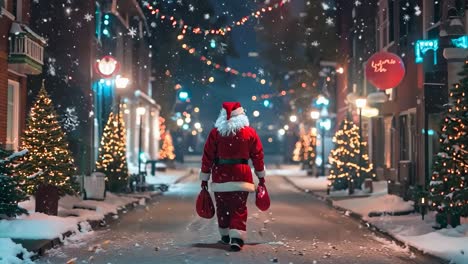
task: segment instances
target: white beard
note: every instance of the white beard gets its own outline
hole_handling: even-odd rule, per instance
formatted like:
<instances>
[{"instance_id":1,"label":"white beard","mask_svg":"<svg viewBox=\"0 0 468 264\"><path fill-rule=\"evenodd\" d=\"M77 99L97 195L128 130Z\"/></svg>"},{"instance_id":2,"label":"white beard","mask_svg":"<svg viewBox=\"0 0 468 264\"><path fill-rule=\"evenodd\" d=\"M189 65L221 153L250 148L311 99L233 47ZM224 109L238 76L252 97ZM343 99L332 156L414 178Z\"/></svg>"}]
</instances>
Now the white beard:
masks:
<instances>
[{"instance_id":1,"label":"white beard","mask_svg":"<svg viewBox=\"0 0 468 264\"><path fill-rule=\"evenodd\" d=\"M237 115L232 116L228 121L227 118L227 113L225 109L222 109L216 121L215 126L222 137L223 136L235 135L238 131L244 127L249 126L249 122L248 118L244 113Z\"/></svg>"}]
</instances>

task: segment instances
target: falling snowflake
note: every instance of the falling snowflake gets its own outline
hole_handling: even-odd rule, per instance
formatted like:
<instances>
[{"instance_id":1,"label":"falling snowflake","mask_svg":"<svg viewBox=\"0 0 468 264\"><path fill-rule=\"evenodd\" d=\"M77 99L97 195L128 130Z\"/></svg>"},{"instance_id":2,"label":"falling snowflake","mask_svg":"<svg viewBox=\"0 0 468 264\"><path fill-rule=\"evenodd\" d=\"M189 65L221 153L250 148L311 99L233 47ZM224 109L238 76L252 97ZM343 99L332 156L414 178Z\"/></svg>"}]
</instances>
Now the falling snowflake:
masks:
<instances>
[{"instance_id":1,"label":"falling snowflake","mask_svg":"<svg viewBox=\"0 0 468 264\"><path fill-rule=\"evenodd\" d=\"M409 21L410 20L410 16L407 14L406 13L403 17L404 22L405 21Z\"/></svg>"},{"instance_id":2,"label":"falling snowflake","mask_svg":"<svg viewBox=\"0 0 468 264\"><path fill-rule=\"evenodd\" d=\"M330 26L334 25L334 23L333 18L329 17L327 18L326 19L326 24Z\"/></svg>"},{"instance_id":3,"label":"falling snowflake","mask_svg":"<svg viewBox=\"0 0 468 264\"><path fill-rule=\"evenodd\" d=\"M264 69L263 68L259 68L258 71L258 75L260 76L264 76L265 72L264 74Z\"/></svg>"},{"instance_id":4,"label":"falling snowflake","mask_svg":"<svg viewBox=\"0 0 468 264\"><path fill-rule=\"evenodd\" d=\"M48 64L47 73L51 76L56 76L56 70L55 65L56 59L54 58L49 58L48 60Z\"/></svg>"},{"instance_id":5,"label":"falling snowflake","mask_svg":"<svg viewBox=\"0 0 468 264\"><path fill-rule=\"evenodd\" d=\"M356 0L354 3L355 6L359 6L363 3L358 0Z\"/></svg>"},{"instance_id":6,"label":"falling snowflake","mask_svg":"<svg viewBox=\"0 0 468 264\"><path fill-rule=\"evenodd\" d=\"M156 22L151 22L151 24L150 24L152 28L156 28L157 25Z\"/></svg>"},{"instance_id":7,"label":"falling snowflake","mask_svg":"<svg viewBox=\"0 0 468 264\"><path fill-rule=\"evenodd\" d=\"M422 12L419 6L417 5L414 7L415 13L413 13L417 16L421 15Z\"/></svg>"},{"instance_id":8,"label":"falling snowflake","mask_svg":"<svg viewBox=\"0 0 468 264\"><path fill-rule=\"evenodd\" d=\"M190 12L194 12L195 8L192 4L189 4L189 10Z\"/></svg>"},{"instance_id":9,"label":"falling snowflake","mask_svg":"<svg viewBox=\"0 0 468 264\"><path fill-rule=\"evenodd\" d=\"M326 3L323 2L321 3L323 10L329 10L330 8L330 6Z\"/></svg>"},{"instance_id":10,"label":"falling snowflake","mask_svg":"<svg viewBox=\"0 0 468 264\"><path fill-rule=\"evenodd\" d=\"M132 38L136 37L137 33L137 32L136 28L132 28L134 27L130 28L128 33L126 33L132 37Z\"/></svg>"},{"instance_id":11,"label":"falling snowflake","mask_svg":"<svg viewBox=\"0 0 468 264\"><path fill-rule=\"evenodd\" d=\"M76 108L74 107L67 107L65 110L64 118L62 119L62 123L65 130L68 132L74 131L79 126L80 122L76 113Z\"/></svg>"},{"instance_id":12,"label":"falling snowflake","mask_svg":"<svg viewBox=\"0 0 468 264\"><path fill-rule=\"evenodd\" d=\"M77 22L76 25L77 28L81 28L82 27L82 23L81 22Z\"/></svg>"},{"instance_id":13,"label":"falling snowflake","mask_svg":"<svg viewBox=\"0 0 468 264\"><path fill-rule=\"evenodd\" d=\"M319 42L316 40L314 41L312 41L311 44L312 46L317 47L319 46Z\"/></svg>"},{"instance_id":14,"label":"falling snowflake","mask_svg":"<svg viewBox=\"0 0 468 264\"><path fill-rule=\"evenodd\" d=\"M85 14L84 19L85 21L89 22L93 19L93 15L89 14L91 13L86 13L88 14Z\"/></svg>"},{"instance_id":15,"label":"falling snowflake","mask_svg":"<svg viewBox=\"0 0 468 264\"><path fill-rule=\"evenodd\" d=\"M204 19L206 20L210 19L210 14L206 13L205 15L204 13Z\"/></svg>"}]
</instances>

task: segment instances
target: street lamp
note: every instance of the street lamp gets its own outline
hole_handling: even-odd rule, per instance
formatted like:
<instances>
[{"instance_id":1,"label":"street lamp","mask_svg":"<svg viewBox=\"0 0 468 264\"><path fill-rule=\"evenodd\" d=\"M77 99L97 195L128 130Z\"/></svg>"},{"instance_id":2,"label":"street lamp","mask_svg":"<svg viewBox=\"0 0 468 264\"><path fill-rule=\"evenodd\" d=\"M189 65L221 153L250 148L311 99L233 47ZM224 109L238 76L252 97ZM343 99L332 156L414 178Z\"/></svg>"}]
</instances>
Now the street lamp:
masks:
<instances>
[{"instance_id":1,"label":"street lamp","mask_svg":"<svg viewBox=\"0 0 468 264\"><path fill-rule=\"evenodd\" d=\"M146 108L142 106L139 106L136 110L136 112L139 117L139 141L138 160L138 172L140 179L140 184L144 183L143 182L143 177L141 173L141 166L142 156L141 158L142 152L142 134L143 116L144 116L146 112Z\"/></svg>"},{"instance_id":2,"label":"street lamp","mask_svg":"<svg viewBox=\"0 0 468 264\"><path fill-rule=\"evenodd\" d=\"M291 115L289 119L291 122L295 123L297 120L297 116L295 115Z\"/></svg>"},{"instance_id":3,"label":"street lamp","mask_svg":"<svg viewBox=\"0 0 468 264\"><path fill-rule=\"evenodd\" d=\"M310 115L312 119L316 121L317 120L320 118L320 112L315 110L313 111L311 111Z\"/></svg>"},{"instance_id":4,"label":"street lamp","mask_svg":"<svg viewBox=\"0 0 468 264\"><path fill-rule=\"evenodd\" d=\"M322 175L320 176L325 176L325 165L326 161L325 152L325 132L331 129L331 120L327 118L320 120L319 127L320 125L321 137L321 146L322 150L321 151L322 155L321 172Z\"/></svg>"},{"instance_id":5,"label":"street lamp","mask_svg":"<svg viewBox=\"0 0 468 264\"><path fill-rule=\"evenodd\" d=\"M362 159L361 149L362 135L362 111L365 106L366 108L367 103L367 99L365 98L358 98L355 100L355 104L359 111L359 166L358 175L360 178ZM350 185L349 188L349 194L355 193L354 192L354 185L352 189Z\"/></svg>"}]
</instances>

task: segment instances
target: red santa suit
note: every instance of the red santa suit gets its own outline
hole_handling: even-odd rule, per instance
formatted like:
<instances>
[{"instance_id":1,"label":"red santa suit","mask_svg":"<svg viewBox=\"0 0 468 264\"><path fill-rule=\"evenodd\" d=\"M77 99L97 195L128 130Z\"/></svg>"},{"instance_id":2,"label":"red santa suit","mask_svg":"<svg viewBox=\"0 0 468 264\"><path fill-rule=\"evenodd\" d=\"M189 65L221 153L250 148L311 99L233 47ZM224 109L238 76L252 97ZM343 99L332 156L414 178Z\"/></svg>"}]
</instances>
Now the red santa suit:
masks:
<instances>
[{"instance_id":1,"label":"red santa suit","mask_svg":"<svg viewBox=\"0 0 468 264\"><path fill-rule=\"evenodd\" d=\"M216 207L219 229L221 236L230 236L230 238L237 238L245 240L246 234L247 208L246 203L249 192L255 192L255 186L253 181L252 172L247 160L251 159L254 167L256 176L262 179L265 175L264 157L263 148L260 139L255 130L249 126L249 122L244 110L238 102L230 103L223 103L223 108L215 124L215 128L211 130L205 145L204 150L200 175L201 181L208 181L211 175L212 182L211 189L215 194Z\"/></svg>"}]
</instances>

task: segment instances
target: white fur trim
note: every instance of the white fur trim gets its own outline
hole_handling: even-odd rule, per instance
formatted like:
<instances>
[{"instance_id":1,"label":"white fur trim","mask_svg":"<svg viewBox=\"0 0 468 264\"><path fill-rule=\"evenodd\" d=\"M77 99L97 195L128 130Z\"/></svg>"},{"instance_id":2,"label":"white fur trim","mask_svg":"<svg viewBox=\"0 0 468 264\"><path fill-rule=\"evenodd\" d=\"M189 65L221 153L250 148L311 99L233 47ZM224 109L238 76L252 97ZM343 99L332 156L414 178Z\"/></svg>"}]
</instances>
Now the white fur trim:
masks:
<instances>
[{"instance_id":1,"label":"white fur trim","mask_svg":"<svg viewBox=\"0 0 468 264\"><path fill-rule=\"evenodd\" d=\"M259 178L264 178L266 175L266 171L264 170L262 171L255 171L255 175Z\"/></svg>"},{"instance_id":2,"label":"white fur trim","mask_svg":"<svg viewBox=\"0 0 468 264\"><path fill-rule=\"evenodd\" d=\"M231 112L231 118L235 116L242 115L240 114L245 114L244 109L241 107L240 107L236 109Z\"/></svg>"},{"instance_id":3,"label":"white fur trim","mask_svg":"<svg viewBox=\"0 0 468 264\"><path fill-rule=\"evenodd\" d=\"M211 185L211 190L214 192L225 192L240 191L255 192L255 186L253 183L245 182L234 182L216 183L212 182Z\"/></svg>"},{"instance_id":4,"label":"white fur trim","mask_svg":"<svg viewBox=\"0 0 468 264\"><path fill-rule=\"evenodd\" d=\"M243 240L245 242L247 234L246 231L234 229L230 229L229 232L230 239L231 238L239 238Z\"/></svg>"},{"instance_id":5,"label":"white fur trim","mask_svg":"<svg viewBox=\"0 0 468 264\"><path fill-rule=\"evenodd\" d=\"M249 121L243 110L243 108L238 108L231 113L231 117L228 121L227 118L227 113L225 109L222 109L216 121L215 126L220 134L222 135L220 136L227 136L233 134L235 135L240 129L244 127L249 126ZM236 112L238 109L242 109L242 111Z\"/></svg>"},{"instance_id":6,"label":"white fur trim","mask_svg":"<svg viewBox=\"0 0 468 264\"><path fill-rule=\"evenodd\" d=\"M210 178L211 173L205 173L201 171L199 173L199 179L203 181L208 181Z\"/></svg>"},{"instance_id":7,"label":"white fur trim","mask_svg":"<svg viewBox=\"0 0 468 264\"><path fill-rule=\"evenodd\" d=\"M221 236L228 236L229 234L229 228L219 228L219 232Z\"/></svg>"}]
</instances>

